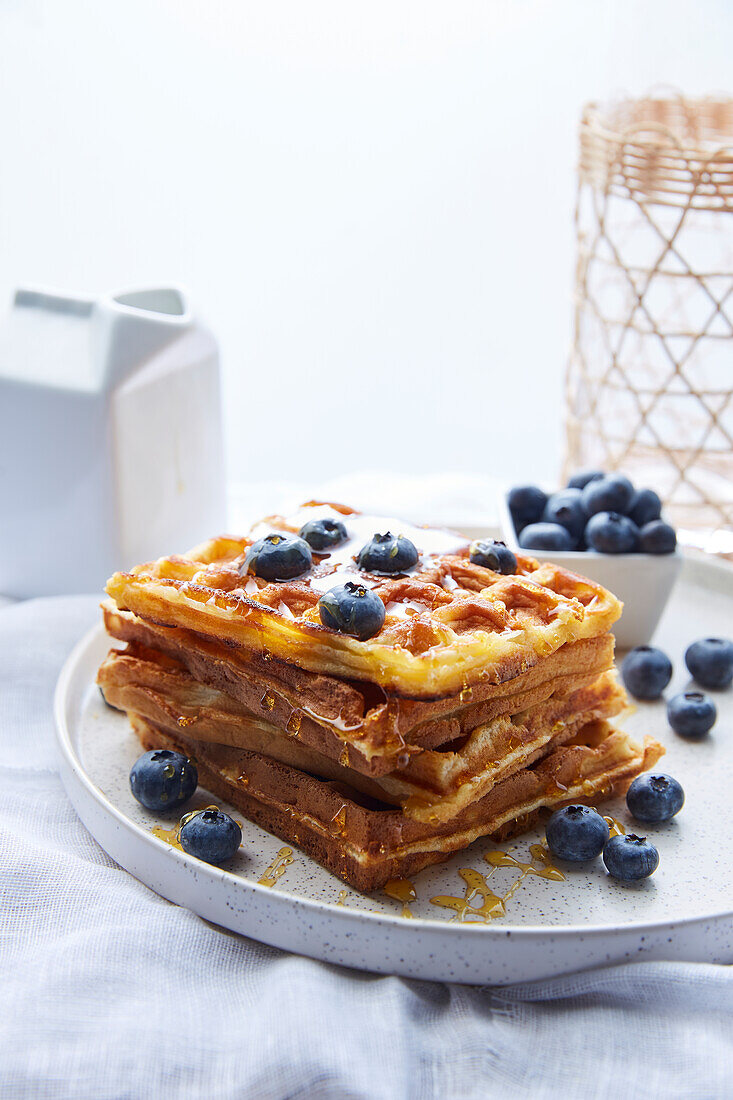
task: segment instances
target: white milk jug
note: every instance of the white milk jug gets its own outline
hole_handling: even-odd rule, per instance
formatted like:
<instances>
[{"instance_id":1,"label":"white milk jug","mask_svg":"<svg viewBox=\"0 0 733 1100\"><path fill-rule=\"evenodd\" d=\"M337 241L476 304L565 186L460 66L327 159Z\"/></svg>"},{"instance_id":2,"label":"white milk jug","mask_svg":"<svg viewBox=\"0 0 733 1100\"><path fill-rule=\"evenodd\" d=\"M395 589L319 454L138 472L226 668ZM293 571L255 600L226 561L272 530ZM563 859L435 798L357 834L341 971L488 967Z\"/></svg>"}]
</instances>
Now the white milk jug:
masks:
<instances>
[{"instance_id":1,"label":"white milk jug","mask_svg":"<svg viewBox=\"0 0 733 1100\"><path fill-rule=\"evenodd\" d=\"M68 296L40 290L18 289L8 316L0 324L0 593L20 597L99 590L111 572L170 553L180 553L225 527L225 500L217 343L210 332L192 315L184 294L178 289L144 289L112 296Z\"/></svg>"}]
</instances>

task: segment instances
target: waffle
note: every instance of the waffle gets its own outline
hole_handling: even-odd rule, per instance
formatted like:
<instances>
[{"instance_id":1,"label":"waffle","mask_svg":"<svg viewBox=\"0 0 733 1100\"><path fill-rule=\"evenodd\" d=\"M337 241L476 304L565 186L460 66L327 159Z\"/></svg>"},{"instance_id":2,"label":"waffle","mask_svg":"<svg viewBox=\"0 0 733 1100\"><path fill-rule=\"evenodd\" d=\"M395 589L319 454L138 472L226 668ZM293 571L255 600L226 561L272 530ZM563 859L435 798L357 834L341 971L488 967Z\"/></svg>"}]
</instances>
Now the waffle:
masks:
<instances>
[{"instance_id":1,"label":"waffle","mask_svg":"<svg viewBox=\"0 0 733 1100\"><path fill-rule=\"evenodd\" d=\"M297 731L282 730L261 714L252 714L228 694L196 681L179 661L133 642L123 653L113 650L100 668L98 681L109 704L138 715L173 736L183 731L201 743L218 744L262 753L323 778L345 779L351 786L382 801L400 806L407 816L432 823L452 818L508 775L534 762L549 749L565 742L592 719L612 717L625 707L625 697L611 672L594 679L566 676L569 683L557 685L553 696L525 710L493 718L439 749L426 749L393 772L378 779L367 779L343 760L338 763L300 741Z\"/></svg>"},{"instance_id":2,"label":"waffle","mask_svg":"<svg viewBox=\"0 0 733 1100\"><path fill-rule=\"evenodd\" d=\"M144 748L170 748L196 758L200 782L218 797L229 802L262 828L297 846L355 888L366 892L382 887L389 879L410 876L425 867L445 859L483 836L502 841L533 826L544 811L569 802L591 802L623 792L634 775L654 764L664 750L649 738L643 748L604 721L592 722L581 729L571 741L547 754L538 763L515 773L449 821L431 825L407 818L400 810L362 794L344 782L322 779L257 752L200 743L183 736L170 734L132 713L131 723Z\"/></svg>"},{"instance_id":3,"label":"waffle","mask_svg":"<svg viewBox=\"0 0 733 1100\"><path fill-rule=\"evenodd\" d=\"M368 890L448 857L480 837L505 838L529 827L543 810L576 800L593 801L618 791L664 751L655 741L640 746L609 723L626 705L613 671L613 640L608 631L622 610L618 600L601 586L551 564L519 555L516 574L507 577L471 562L465 538L357 513L343 506L312 503L290 518L270 517L244 538L227 536L208 541L183 556L166 557L110 578L104 612L107 630L125 648L111 650L97 677L109 703L125 711L145 748L173 747L196 758L201 784L265 828L294 843L358 889ZM307 519L341 516L350 538L330 553L314 554L314 567L298 580L271 583L241 572L247 547L268 532L297 532ZM363 642L320 624L317 602L325 591L352 579L369 587L385 602L385 623L377 635ZM357 570L356 551L376 533L401 530L419 549L418 564L405 575L386 577Z\"/></svg>"},{"instance_id":4,"label":"waffle","mask_svg":"<svg viewBox=\"0 0 733 1100\"><path fill-rule=\"evenodd\" d=\"M480 683L475 688L436 700L418 700L389 696L381 689L362 681L347 681L307 671L273 658L265 661L259 655L217 643L194 632L145 621L107 602L103 607L108 634L124 642L166 654L182 664L196 680L228 694L252 714L266 716L271 723L317 751L368 775L385 775L427 749L455 740L495 717L520 712L549 697L559 689L588 683L613 666L613 638L609 634L568 644L510 680L500 684Z\"/></svg>"},{"instance_id":5,"label":"waffle","mask_svg":"<svg viewBox=\"0 0 733 1100\"><path fill-rule=\"evenodd\" d=\"M365 681L390 692L416 698L443 698L484 683L500 684L531 668L569 642L605 635L622 611L619 601L603 587L552 564L518 554L517 574L505 577L470 561L467 540L450 533L400 524L398 529L415 543L420 554L416 568L407 575L387 578L357 570L353 556L375 533L396 525L389 518L361 515L341 506L310 504L293 517L271 517L247 538L223 537L213 539L181 556L166 557L113 576L106 587L118 610L127 610L146 621L196 632L220 645L231 645L266 660L273 657L305 670L340 679ZM297 531L307 519L341 516L351 537L329 555L314 555L314 568L302 579L272 583L240 573L246 550L261 533ZM363 642L321 625L317 605L324 590L351 579L372 588L384 601L387 615L381 632Z\"/></svg>"}]
</instances>

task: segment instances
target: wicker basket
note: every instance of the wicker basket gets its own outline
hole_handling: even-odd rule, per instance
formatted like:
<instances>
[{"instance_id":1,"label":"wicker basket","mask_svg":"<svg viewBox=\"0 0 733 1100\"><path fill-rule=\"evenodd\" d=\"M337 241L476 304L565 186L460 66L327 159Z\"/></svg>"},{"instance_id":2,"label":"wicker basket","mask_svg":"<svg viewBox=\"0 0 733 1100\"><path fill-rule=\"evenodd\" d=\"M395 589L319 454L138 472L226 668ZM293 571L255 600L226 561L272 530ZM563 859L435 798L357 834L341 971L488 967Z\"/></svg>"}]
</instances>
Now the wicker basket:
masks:
<instances>
[{"instance_id":1,"label":"wicker basket","mask_svg":"<svg viewBox=\"0 0 733 1100\"><path fill-rule=\"evenodd\" d=\"M623 470L639 481L653 485L665 499L671 521L688 528L733 531L733 103L731 99L686 100L678 96L626 101L607 106L588 105L582 115L577 212L577 262L574 337L566 384L567 470L590 466Z\"/></svg>"}]
</instances>

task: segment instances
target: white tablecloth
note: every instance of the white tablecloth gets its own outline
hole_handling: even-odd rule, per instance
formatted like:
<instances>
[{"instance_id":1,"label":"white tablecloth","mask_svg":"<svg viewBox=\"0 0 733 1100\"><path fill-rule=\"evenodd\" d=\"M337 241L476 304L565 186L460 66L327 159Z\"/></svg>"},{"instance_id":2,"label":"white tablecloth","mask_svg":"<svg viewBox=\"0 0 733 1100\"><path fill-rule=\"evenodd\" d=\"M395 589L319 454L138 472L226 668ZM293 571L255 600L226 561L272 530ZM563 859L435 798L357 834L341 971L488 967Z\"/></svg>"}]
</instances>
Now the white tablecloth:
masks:
<instances>
[{"instance_id":1,"label":"white tablecloth","mask_svg":"<svg viewBox=\"0 0 733 1100\"><path fill-rule=\"evenodd\" d=\"M114 864L85 830L66 797L57 772L51 708L55 679L70 648L98 615L95 597L35 600L0 609L0 776L0 964L0 1097L106 1098L116 1097L399 1098L589 1098L730 1097L733 1093L733 969L717 966L646 963L506 989L473 988L371 976L296 957L226 933L158 897Z\"/></svg>"}]
</instances>

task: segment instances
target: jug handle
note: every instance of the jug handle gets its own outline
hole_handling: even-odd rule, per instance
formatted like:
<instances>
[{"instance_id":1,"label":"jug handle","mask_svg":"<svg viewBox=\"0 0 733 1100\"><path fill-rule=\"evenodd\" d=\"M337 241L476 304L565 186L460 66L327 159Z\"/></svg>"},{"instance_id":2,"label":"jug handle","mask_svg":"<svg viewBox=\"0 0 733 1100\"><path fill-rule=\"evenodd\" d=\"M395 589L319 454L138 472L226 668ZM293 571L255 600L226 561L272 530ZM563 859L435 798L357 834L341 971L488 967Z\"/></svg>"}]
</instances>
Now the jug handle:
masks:
<instances>
[{"instance_id":1,"label":"jug handle","mask_svg":"<svg viewBox=\"0 0 733 1100\"><path fill-rule=\"evenodd\" d=\"M14 295L14 305L23 308L38 308L61 313L72 314L79 316L90 316L94 305L94 298L81 295L69 296L41 289L25 288L18 288Z\"/></svg>"}]
</instances>

